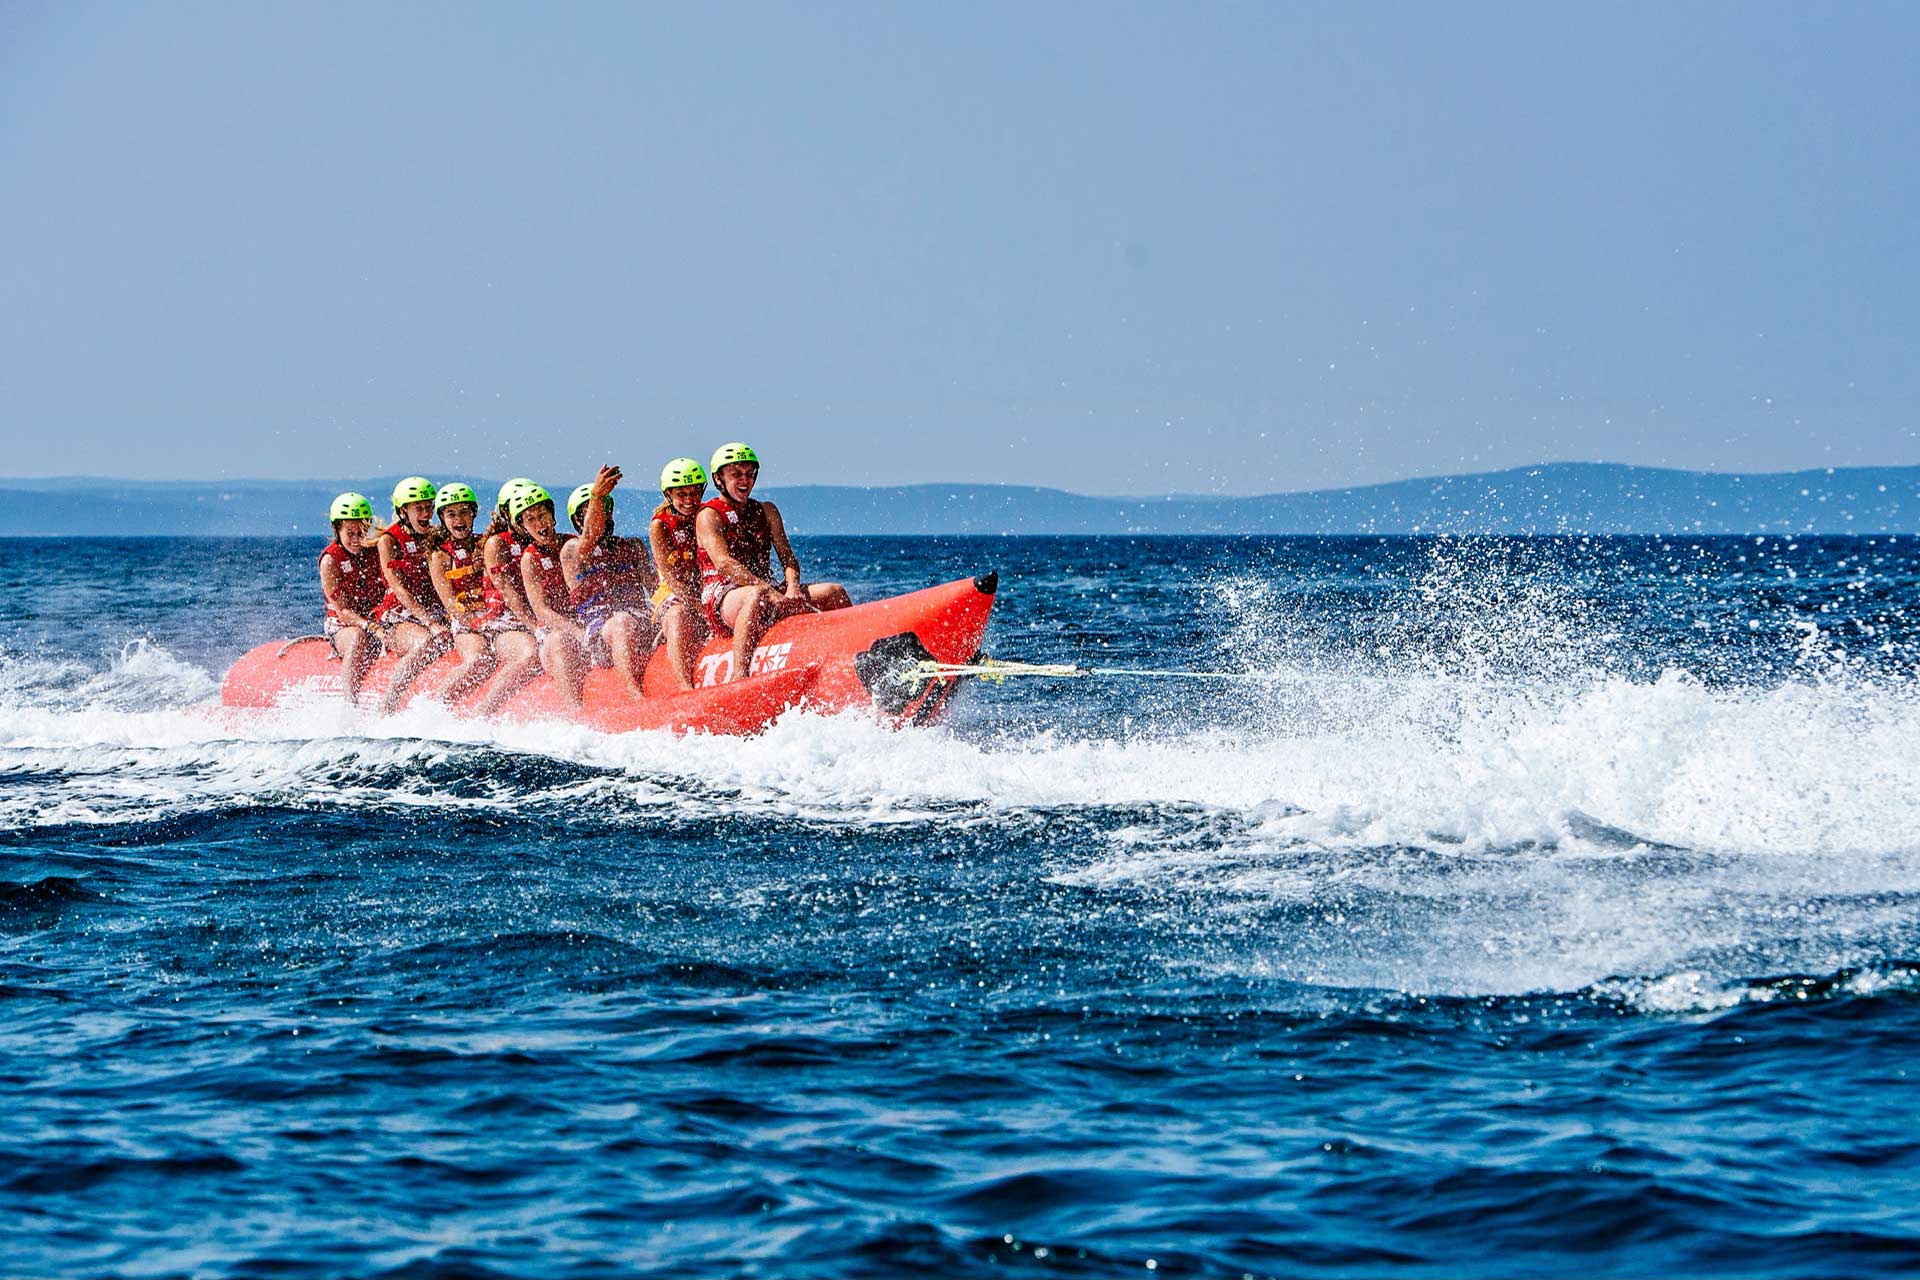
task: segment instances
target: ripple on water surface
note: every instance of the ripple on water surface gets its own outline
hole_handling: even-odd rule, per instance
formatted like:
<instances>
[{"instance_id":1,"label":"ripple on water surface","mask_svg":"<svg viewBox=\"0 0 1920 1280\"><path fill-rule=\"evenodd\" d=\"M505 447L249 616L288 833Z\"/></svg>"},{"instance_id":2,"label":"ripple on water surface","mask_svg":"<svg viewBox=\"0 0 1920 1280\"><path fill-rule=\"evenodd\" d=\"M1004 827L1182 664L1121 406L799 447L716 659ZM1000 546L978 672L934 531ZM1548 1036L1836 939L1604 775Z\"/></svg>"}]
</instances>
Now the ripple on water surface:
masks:
<instances>
[{"instance_id":1,"label":"ripple on water surface","mask_svg":"<svg viewBox=\"0 0 1920 1280\"><path fill-rule=\"evenodd\" d=\"M23 1274L231 1275L998 1274L1433 1274L1894 1274L1920 1241L1920 1147L1908 1070L1920 1029L1920 723L1902 591L1847 587L1913 581L1911 554L1875 545L1749 547L1497 550L1295 542L1208 578L1168 543L993 544L1061 564L1003 592L995 646L1042 660L1184 634L1198 606L1223 626L1185 649L1195 664L1238 662L1276 677L1232 696L1128 684L976 689L950 729L894 734L854 718L790 717L751 742L472 724L427 707L381 722L331 706L240 718L210 711L205 621L153 612L145 641L98 654L17 621L0 639L0 1082L15 1103L0 1136L0 1219ZM967 548L845 542L821 549L886 580L958 576ZM305 583L270 578L254 594L275 626L304 630Z\"/></svg>"}]
</instances>

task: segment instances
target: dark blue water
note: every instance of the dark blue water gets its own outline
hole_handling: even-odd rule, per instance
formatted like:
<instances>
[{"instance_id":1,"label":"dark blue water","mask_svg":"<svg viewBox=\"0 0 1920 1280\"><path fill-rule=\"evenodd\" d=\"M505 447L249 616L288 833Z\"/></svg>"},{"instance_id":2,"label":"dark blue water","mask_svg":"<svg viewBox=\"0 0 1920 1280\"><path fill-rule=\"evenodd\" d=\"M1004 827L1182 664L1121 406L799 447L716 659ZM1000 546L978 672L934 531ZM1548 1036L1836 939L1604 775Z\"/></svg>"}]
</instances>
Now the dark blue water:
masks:
<instances>
[{"instance_id":1,"label":"dark blue water","mask_svg":"<svg viewBox=\"0 0 1920 1280\"><path fill-rule=\"evenodd\" d=\"M313 629L312 545L287 542L5 542L0 553L0 1273L36 1276L1195 1275L1199 1276L1894 1275L1920 1266L1920 540L1184 541L1113 540L816 541L807 558L865 598L998 567L1004 579L990 650L1010 658L1259 671L1257 685L1121 679L981 685L943 728L893 733L856 718L791 717L753 741L592 734L560 724L492 730L425 707L384 723L330 706L236 722L204 713L225 663L256 641Z\"/></svg>"}]
</instances>

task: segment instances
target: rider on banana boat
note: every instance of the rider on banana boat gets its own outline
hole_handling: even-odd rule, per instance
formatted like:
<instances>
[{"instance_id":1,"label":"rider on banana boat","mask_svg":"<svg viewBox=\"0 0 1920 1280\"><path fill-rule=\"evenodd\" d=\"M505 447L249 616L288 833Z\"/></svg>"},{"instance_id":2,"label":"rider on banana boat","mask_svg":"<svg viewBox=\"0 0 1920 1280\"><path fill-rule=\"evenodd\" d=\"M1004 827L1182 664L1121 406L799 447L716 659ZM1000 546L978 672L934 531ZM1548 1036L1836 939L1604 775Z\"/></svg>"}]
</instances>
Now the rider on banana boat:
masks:
<instances>
[{"instance_id":1,"label":"rider on banana boat","mask_svg":"<svg viewBox=\"0 0 1920 1280\"><path fill-rule=\"evenodd\" d=\"M773 622L796 613L847 608L852 602L839 583L804 584L776 505L750 498L760 469L756 453L744 443L734 442L721 446L712 456L710 470L718 495L704 504L696 517L697 554L701 577L701 605L714 634L732 634L731 680L750 676L751 655L761 633ZM771 581L771 559L777 554L783 568L784 587Z\"/></svg>"},{"instance_id":2,"label":"rider on banana boat","mask_svg":"<svg viewBox=\"0 0 1920 1280\"><path fill-rule=\"evenodd\" d=\"M622 675L634 696L642 696L642 676L656 639L648 602L655 585L650 561L637 542L614 534L614 502L611 494L623 475L619 466L601 466L595 480L573 490L566 506L577 536L563 544L560 560L571 603L591 649Z\"/></svg>"},{"instance_id":3,"label":"rider on banana boat","mask_svg":"<svg viewBox=\"0 0 1920 1280\"><path fill-rule=\"evenodd\" d=\"M501 688L511 692L537 670L538 658L534 637L500 604L489 600L484 585L481 544L473 533L479 498L468 485L455 483L440 488L433 504L443 532L430 558L432 584L452 626L454 646L463 661L442 692L449 701L459 698L500 669ZM494 708L483 705L482 715ZM489 698L496 706L500 697Z\"/></svg>"},{"instance_id":4,"label":"rider on banana boat","mask_svg":"<svg viewBox=\"0 0 1920 1280\"><path fill-rule=\"evenodd\" d=\"M520 575L528 603L535 618L543 665L572 707L581 709L583 684L589 663L585 630L577 618L561 565L561 554L571 535L561 535L556 526L553 500L544 488L530 483L515 491L508 503L516 544L521 548Z\"/></svg>"},{"instance_id":5,"label":"rider on banana boat","mask_svg":"<svg viewBox=\"0 0 1920 1280\"><path fill-rule=\"evenodd\" d=\"M371 540L372 509L370 501L360 493L344 492L334 499L329 512L334 539L319 556L319 575L326 606L324 632L345 668L344 688L349 703L356 702L364 676L383 649L383 628L373 616L385 593L378 554Z\"/></svg>"},{"instance_id":6,"label":"rider on banana boat","mask_svg":"<svg viewBox=\"0 0 1920 1280\"><path fill-rule=\"evenodd\" d=\"M509 499L517 489L534 484L526 478L515 478L505 482L498 492L496 503L489 525L482 538L485 597L490 608L497 607L515 619L532 634L538 624L526 597L519 569L521 547L517 544L509 510Z\"/></svg>"},{"instance_id":7,"label":"rider on banana boat","mask_svg":"<svg viewBox=\"0 0 1920 1280\"><path fill-rule=\"evenodd\" d=\"M446 651L451 642L451 628L431 582L430 555L437 537L432 524L436 485L422 476L404 478L392 492L395 522L382 532L378 542L381 569L388 589L375 617L389 628L388 647L402 657L379 707L384 714L394 711L413 680Z\"/></svg>"},{"instance_id":8,"label":"rider on banana boat","mask_svg":"<svg viewBox=\"0 0 1920 1280\"><path fill-rule=\"evenodd\" d=\"M515 490L535 484L530 479L519 477L506 481L499 490L489 524L481 539L483 597L486 608L503 630L494 635L494 648L503 668L475 712L483 716L495 714L508 698L542 670L536 619L526 597L519 569L520 550L509 513L509 501ZM518 640L505 639L508 631L525 638ZM526 654L517 662L513 655L524 650Z\"/></svg>"},{"instance_id":9,"label":"rider on banana boat","mask_svg":"<svg viewBox=\"0 0 1920 1280\"><path fill-rule=\"evenodd\" d=\"M695 523L705 492L707 473L697 460L684 457L671 460L662 469L659 482L664 502L655 510L649 525L649 547L659 584L652 597L655 624L663 631L672 671L681 689L692 689L695 656L709 633L699 607L699 575Z\"/></svg>"}]
</instances>

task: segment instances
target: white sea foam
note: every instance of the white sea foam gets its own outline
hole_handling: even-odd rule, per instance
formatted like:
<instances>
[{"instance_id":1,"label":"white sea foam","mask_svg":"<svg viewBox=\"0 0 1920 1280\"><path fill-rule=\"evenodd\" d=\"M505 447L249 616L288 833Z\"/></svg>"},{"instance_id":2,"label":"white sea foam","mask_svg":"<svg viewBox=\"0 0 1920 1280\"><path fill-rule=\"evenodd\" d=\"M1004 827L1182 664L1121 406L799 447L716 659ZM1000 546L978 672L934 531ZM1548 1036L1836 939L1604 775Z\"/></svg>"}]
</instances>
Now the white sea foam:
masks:
<instances>
[{"instance_id":1,"label":"white sea foam","mask_svg":"<svg viewBox=\"0 0 1920 1280\"><path fill-rule=\"evenodd\" d=\"M1650 979L1611 979L1595 984L1594 993L1652 1013L1708 1013L1744 1004L1766 1004L1813 1000L1831 995L1870 996L1890 992L1910 992L1920 988L1920 973L1905 965L1853 970L1830 979L1817 976L1787 976L1761 983L1727 981L1696 970L1686 970Z\"/></svg>"},{"instance_id":2,"label":"white sea foam","mask_svg":"<svg viewBox=\"0 0 1920 1280\"><path fill-rule=\"evenodd\" d=\"M69 659L51 659L0 654L0 715L28 708L68 708L85 711L107 708L135 710L185 706L216 696L218 683L205 671L173 656L162 648L141 640L126 645L102 668L93 668Z\"/></svg>"},{"instance_id":3,"label":"white sea foam","mask_svg":"<svg viewBox=\"0 0 1920 1280\"><path fill-rule=\"evenodd\" d=\"M1646 975L1634 999L1709 1008L1726 981L1795 964L1825 972L1883 958L1887 938L1914 924L1907 896L1920 893L1920 705L1911 683L1822 679L1757 688L1712 688L1677 672L1643 683L1609 676L1479 684L1429 672L1405 676L1302 670L1271 688L1266 718L1146 736L1104 720L1015 735L995 728L994 700L1024 697L1018 688L976 690L969 723L957 729L891 731L862 716L790 715L754 739L602 734L567 724L480 724L429 704L383 720L328 699L294 710L235 714L205 705L211 678L151 647L133 647L96 672L66 664L0 663L0 824L119 823L257 802L410 805L449 804L444 778L504 752L583 765L546 783L506 780L458 802L512 808L530 801L792 817L830 825L960 823L987 829L1038 814L1094 811L1105 831L1039 868L1054 883L1096 894L1150 892L1223 926L1289 911L1287 932L1206 949L1203 963L1306 981L1452 992L1575 990L1616 975ZM1689 970L1710 973L1689 996Z\"/></svg>"},{"instance_id":4,"label":"white sea foam","mask_svg":"<svg viewBox=\"0 0 1920 1280\"><path fill-rule=\"evenodd\" d=\"M210 677L154 648L136 645L98 673L55 664L0 663L0 751L56 757L75 774L176 773L199 790L259 791L274 778L349 771L477 746L550 757L638 778L698 780L704 792L830 821L892 821L1013 810L1178 808L1231 816L1222 851L1410 847L1462 854L1533 847L1615 855L1643 843L1698 851L1794 855L1920 851L1920 698L1908 684L1823 682L1758 689L1711 689L1677 672L1645 684L1612 677L1568 689L1480 690L1426 677L1282 687L1266 731L1202 729L1152 736L1119 734L1111 723L1072 725L1010 737L994 733L990 701L1019 691L977 690L971 729L893 732L862 716L790 715L755 739L603 734L568 724L482 724L430 703L381 719L327 699L282 712L234 712L180 702L212 693ZM1158 858L1150 818L1134 817L1115 833L1115 874L1139 875L1155 860L1176 871L1182 858Z\"/></svg>"}]
</instances>

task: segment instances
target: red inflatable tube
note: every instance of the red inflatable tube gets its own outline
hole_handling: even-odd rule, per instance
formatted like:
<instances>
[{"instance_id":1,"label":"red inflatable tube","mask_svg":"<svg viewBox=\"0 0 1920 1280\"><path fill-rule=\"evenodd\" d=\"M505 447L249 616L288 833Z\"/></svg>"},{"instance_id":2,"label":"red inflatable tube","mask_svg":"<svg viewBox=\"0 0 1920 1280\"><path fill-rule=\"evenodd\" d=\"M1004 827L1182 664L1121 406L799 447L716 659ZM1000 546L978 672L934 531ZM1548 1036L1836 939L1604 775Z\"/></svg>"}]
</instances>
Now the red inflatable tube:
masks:
<instances>
[{"instance_id":1,"label":"red inflatable tube","mask_svg":"<svg viewBox=\"0 0 1920 1280\"><path fill-rule=\"evenodd\" d=\"M755 647L750 678L732 682L730 643L712 640L695 661L695 690L676 691L667 653L656 649L643 676L644 697L634 698L615 671L595 668L587 677L581 711L572 710L551 678L540 674L505 703L503 719L569 719L608 732L662 728L738 734L758 731L791 706L833 711L868 705L893 722L929 723L945 711L958 680L907 681L900 677L922 660L965 664L980 653L998 579L989 574L832 612L794 616L774 624ZM342 671L330 644L317 636L266 643L243 655L228 672L222 684L222 702L229 707L272 707L315 696L340 696ZM451 654L425 671L409 697L434 696L459 664ZM397 660L387 656L375 664L363 686L361 702L371 707L378 699ZM461 700L469 706L484 696L484 685Z\"/></svg>"}]
</instances>

